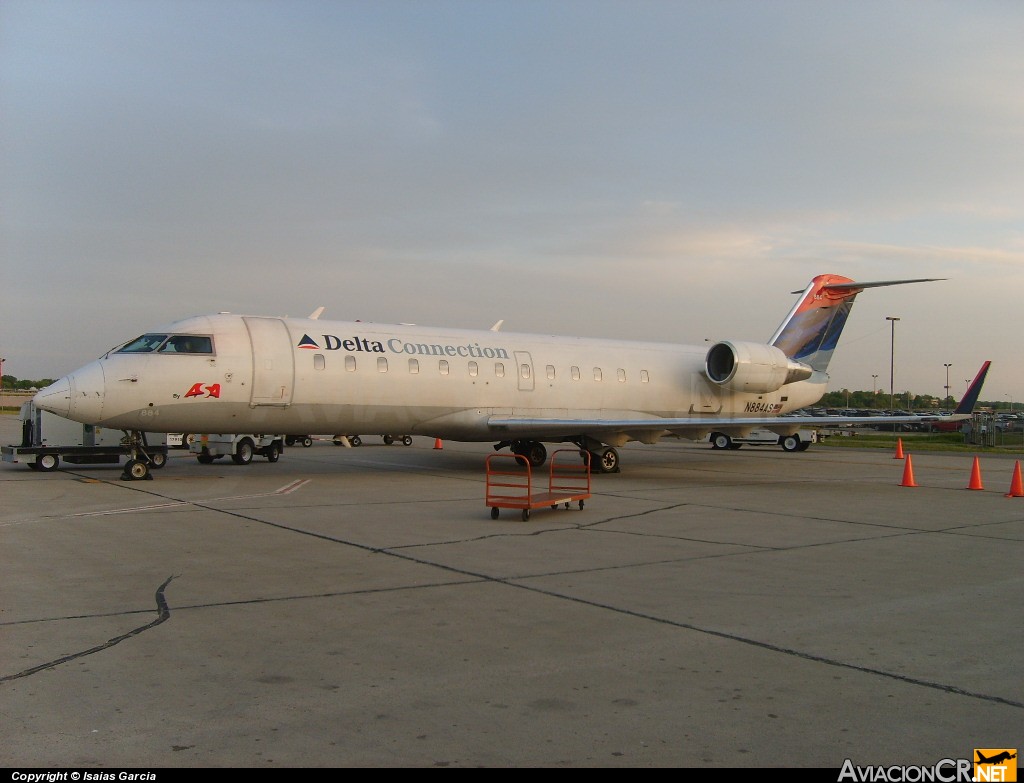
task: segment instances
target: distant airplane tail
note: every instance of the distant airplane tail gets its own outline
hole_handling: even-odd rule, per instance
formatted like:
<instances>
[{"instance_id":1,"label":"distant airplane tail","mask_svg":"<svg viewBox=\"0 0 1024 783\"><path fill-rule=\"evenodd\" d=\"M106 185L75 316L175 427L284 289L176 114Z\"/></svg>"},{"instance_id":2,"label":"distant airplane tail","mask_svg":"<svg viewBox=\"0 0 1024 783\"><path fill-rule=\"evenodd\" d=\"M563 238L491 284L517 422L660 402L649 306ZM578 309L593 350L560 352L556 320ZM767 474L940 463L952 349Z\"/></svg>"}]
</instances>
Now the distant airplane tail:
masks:
<instances>
[{"instance_id":1,"label":"distant airplane tail","mask_svg":"<svg viewBox=\"0 0 1024 783\"><path fill-rule=\"evenodd\" d=\"M963 397L954 411L954 414L971 414L977 402L984 382L991 363L991 361L985 361Z\"/></svg>"},{"instance_id":2,"label":"distant airplane tail","mask_svg":"<svg viewBox=\"0 0 1024 783\"><path fill-rule=\"evenodd\" d=\"M803 292L801 297L770 340L770 344L780 349L790 358L802 363L819 372L824 372L827 368L858 293L868 288L932 281L936 279L917 279L865 282L856 282L846 277L825 274L815 277Z\"/></svg>"}]
</instances>

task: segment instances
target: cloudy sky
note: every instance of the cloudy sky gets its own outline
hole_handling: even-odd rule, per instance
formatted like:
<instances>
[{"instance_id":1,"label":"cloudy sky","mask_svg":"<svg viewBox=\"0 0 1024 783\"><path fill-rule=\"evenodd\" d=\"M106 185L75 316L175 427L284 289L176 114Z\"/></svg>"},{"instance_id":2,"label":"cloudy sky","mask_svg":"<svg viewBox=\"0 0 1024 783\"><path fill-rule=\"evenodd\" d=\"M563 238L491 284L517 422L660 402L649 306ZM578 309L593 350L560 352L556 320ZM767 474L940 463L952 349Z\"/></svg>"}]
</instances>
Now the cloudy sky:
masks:
<instances>
[{"instance_id":1,"label":"cloudy sky","mask_svg":"<svg viewBox=\"0 0 1024 783\"><path fill-rule=\"evenodd\" d=\"M485 328L504 317L506 330L693 343L719 339L767 340L811 276L829 271L860 280L937 276L948 281L863 292L832 363L832 388L888 388L891 332L886 316L897 316L896 389L941 395L948 361L956 397L986 358L994 363L983 397L1024 403L1024 5L1018 2L846 2L735 0L244 0L5 0L0 6L0 346L5 372L21 378L58 377L135 335L189 315L220 311L301 316L326 305L324 317Z\"/></svg>"}]
</instances>

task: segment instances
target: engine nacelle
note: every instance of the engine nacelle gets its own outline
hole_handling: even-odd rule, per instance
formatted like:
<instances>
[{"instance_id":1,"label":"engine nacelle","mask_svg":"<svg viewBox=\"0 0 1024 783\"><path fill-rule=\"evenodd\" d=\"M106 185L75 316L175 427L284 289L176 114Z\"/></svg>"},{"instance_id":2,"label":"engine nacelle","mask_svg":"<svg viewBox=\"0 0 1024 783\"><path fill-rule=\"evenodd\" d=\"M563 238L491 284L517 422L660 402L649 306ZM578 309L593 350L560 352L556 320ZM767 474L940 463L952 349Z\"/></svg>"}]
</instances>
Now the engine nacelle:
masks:
<instances>
[{"instance_id":1,"label":"engine nacelle","mask_svg":"<svg viewBox=\"0 0 1024 783\"><path fill-rule=\"evenodd\" d=\"M710 380L724 387L735 391L753 393L768 393L776 391L784 385L809 378L813 372L811 367L791 359L781 350L772 345L742 342L723 341L711 346L706 357L706 374Z\"/></svg>"}]
</instances>

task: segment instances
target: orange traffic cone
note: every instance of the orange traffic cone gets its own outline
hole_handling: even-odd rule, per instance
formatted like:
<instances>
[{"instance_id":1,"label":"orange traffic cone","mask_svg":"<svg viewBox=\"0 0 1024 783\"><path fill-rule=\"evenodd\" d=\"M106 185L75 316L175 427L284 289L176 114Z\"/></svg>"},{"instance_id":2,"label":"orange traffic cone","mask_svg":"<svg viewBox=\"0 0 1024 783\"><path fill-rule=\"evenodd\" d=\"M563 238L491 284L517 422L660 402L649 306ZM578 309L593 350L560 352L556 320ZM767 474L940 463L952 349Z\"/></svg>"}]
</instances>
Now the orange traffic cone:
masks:
<instances>
[{"instance_id":1,"label":"orange traffic cone","mask_svg":"<svg viewBox=\"0 0 1024 783\"><path fill-rule=\"evenodd\" d=\"M436 450L441 450L443 447L442 441L440 438L436 438L435 443L433 448Z\"/></svg>"},{"instance_id":2,"label":"orange traffic cone","mask_svg":"<svg viewBox=\"0 0 1024 783\"><path fill-rule=\"evenodd\" d=\"M970 480L967 489L972 490L983 490L983 487L980 470L980 465L979 458L976 456L974 460Z\"/></svg>"},{"instance_id":3,"label":"orange traffic cone","mask_svg":"<svg viewBox=\"0 0 1024 783\"><path fill-rule=\"evenodd\" d=\"M905 466L902 481L900 486L907 487L918 487L914 479L911 455L907 453L905 460Z\"/></svg>"},{"instance_id":4,"label":"orange traffic cone","mask_svg":"<svg viewBox=\"0 0 1024 783\"><path fill-rule=\"evenodd\" d=\"M902 460L904 458L904 454L902 442L901 437L897 441L896 451L893 458Z\"/></svg>"},{"instance_id":5,"label":"orange traffic cone","mask_svg":"<svg viewBox=\"0 0 1024 783\"><path fill-rule=\"evenodd\" d=\"M1006 497L1024 497L1024 482L1022 482L1022 475L1020 461L1016 461L1013 473L1010 490Z\"/></svg>"}]
</instances>

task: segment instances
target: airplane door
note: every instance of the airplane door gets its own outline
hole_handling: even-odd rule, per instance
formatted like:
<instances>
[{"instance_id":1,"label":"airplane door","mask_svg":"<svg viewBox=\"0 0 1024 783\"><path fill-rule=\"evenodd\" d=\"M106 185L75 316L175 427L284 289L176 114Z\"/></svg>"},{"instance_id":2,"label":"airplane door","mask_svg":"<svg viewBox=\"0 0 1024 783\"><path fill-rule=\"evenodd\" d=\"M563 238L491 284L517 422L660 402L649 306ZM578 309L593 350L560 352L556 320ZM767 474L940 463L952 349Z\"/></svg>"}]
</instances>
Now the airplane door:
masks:
<instances>
[{"instance_id":1,"label":"airplane door","mask_svg":"<svg viewBox=\"0 0 1024 783\"><path fill-rule=\"evenodd\" d=\"M253 364L253 378L250 404L254 406L266 405L285 406L291 404L294 382L294 353L289 332L282 319L258 317L242 317L251 337Z\"/></svg>"},{"instance_id":2,"label":"airplane door","mask_svg":"<svg viewBox=\"0 0 1024 783\"><path fill-rule=\"evenodd\" d=\"M518 389L524 391L533 391L535 386L532 358L529 352L521 351L513 351L517 365Z\"/></svg>"}]
</instances>

